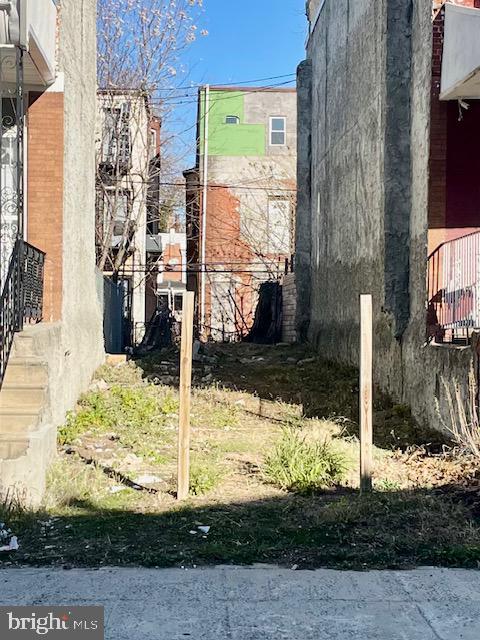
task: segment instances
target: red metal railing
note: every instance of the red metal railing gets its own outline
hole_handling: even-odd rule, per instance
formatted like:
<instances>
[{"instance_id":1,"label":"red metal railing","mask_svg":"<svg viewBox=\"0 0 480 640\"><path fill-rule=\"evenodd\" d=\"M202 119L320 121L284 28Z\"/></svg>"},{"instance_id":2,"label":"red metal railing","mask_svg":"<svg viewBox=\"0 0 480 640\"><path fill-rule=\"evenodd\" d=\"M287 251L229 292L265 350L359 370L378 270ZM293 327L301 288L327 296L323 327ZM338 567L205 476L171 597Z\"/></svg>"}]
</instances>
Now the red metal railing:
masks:
<instances>
[{"instance_id":1,"label":"red metal railing","mask_svg":"<svg viewBox=\"0 0 480 640\"><path fill-rule=\"evenodd\" d=\"M427 336L429 340L433 339L437 342L455 342L464 343L468 342L472 331L480 328L480 232L475 232L442 244L428 257L428 272L427 279L428 295Z\"/></svg>"}]
</instances>

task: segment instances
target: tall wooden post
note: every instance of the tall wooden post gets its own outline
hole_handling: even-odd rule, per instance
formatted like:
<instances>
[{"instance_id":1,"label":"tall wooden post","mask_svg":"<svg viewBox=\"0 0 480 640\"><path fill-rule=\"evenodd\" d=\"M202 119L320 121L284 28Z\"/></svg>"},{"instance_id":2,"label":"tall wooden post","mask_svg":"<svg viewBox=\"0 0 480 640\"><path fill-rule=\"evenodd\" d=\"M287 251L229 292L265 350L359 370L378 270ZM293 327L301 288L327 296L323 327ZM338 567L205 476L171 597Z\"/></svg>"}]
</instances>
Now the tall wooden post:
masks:
<instances>
[{"instance_id":1,"label":"tall wooden post","mask_svg":"<svg viewBox=\"0 0 480 640\"><path fill-rule=\"evenodd\" d=\"M360 295L360 302L360 416L360 486L361 492L370 492L372 488L372 478L373 464L372 459L373 437L373 410L372 406L373 396L372 370L373 364L373 334L372 295Z\"/></svg>"},{"instance_id":2,"label":"tall wooden post","mask_svg":"<svg viewBox=\"0 0 480 640\"><path fill-rule=\"evenodd\" d=\"M189 488L190 454L190 415L191 393L192 363L193 328L194 302L194 292L185 292L183 296L180 365L180 394L178 452L177 500L183 500L188 496Z\"/></svg>"}]
</instances>

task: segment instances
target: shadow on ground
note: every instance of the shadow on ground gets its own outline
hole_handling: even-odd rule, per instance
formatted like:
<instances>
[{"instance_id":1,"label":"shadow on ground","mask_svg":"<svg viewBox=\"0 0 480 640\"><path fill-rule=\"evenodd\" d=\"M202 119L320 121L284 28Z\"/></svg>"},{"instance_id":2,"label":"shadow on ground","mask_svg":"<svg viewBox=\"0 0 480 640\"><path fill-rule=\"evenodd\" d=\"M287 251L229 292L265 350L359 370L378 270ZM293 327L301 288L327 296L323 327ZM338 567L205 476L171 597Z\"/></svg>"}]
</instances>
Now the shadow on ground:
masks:
<instances>
[{"instance_id":1,"label":"shadow on ground","mask_svg":"<svg viewBox=\"0 0 480 640\"><path fill-rule=\"evenodd\" d=\"M307 345L288 345L218 344L213 343L206 346L202 359L194 364L193 385L199 387L216 384L229 389L248 392L267 402L280 402L296 405L304 416L339 420L343 423L346 435L358 436L358 369L322 359ZM379 447L389 449L405 449L412 446L424 446L430 453L438 453L451 444L445 436L438 432L416 424L407 406L394 403L377 388L374 401L374 442ZM173 350L165 350L137 360L137 364L143 369L145 377L154 381L160 374L160 381L178 387L178 353ZM167 363L171 363L167 375L163 375Z\"/></svg>"},{"instance_id":2,"label":"shadow on ground","mask_svg":"<svg viewBox=\"0 0 480 640\"><path fill-rule=\"evenodd\" d=\"M163 512L141 513L130 510L101 508L91 501L77 500L69 505L71 514L57 517L40 513L12 513L3 515L20 535L21 547L17 554L2 554L3 565L14 564L73 566L134 565L161 567L230 564L274 563L306 569L320 567L364 569L371 568L405 568L422 565L477 567L480 560L480 506L478 489L473 493L464 488L447 486L435 491L387 492L360 496L355 492L335 491L316 496L285 495L284 497L243 503L196 505L187 502L175 509ZM211 527L207 535L201 532L200 525Z\"/></svg>"},{"instance_id":3,"label":"shadow on ground","mask_svg":"<svg viewBox=\"0 0 480 640\"><path fill-rule=\"evenodd\" d=\"M177 505L171 495L151 494L148 502L142 501L142 492L116 474L115 479L127 486L121 492L106 497L91 491L87 485L73 496L61 495L61 501L47 511L28 511L0 506L0 521L8 523L21 542L19 552L0 555L0 565L13 564L98 567L108 565L128 566L189 567L205 565L271 563L303 569L322 567L347 569L406 568L422 565L477 567L480 562L480 472L474 471L454 480L440 479L434 489L423 485L430 477L419 482L415 490L401 492L389 476L380 491L364 495L341 487L315 495L301 495L282 492L259 499L257 492L241 501L237 494L229 498L206 494ZM356 433L358 386L357 370L328 362L311 353L306 347L238 345L211 345L195 365L194 386L201 387L221 386L250 393L255 402L258 397L258 411L274 407L279 401L290 404L299 416L341 419L348 433ZM375 438L378 445L387 448L404 448L417 444L435 451L446 444L440 434L419 429L412 420L407 408L393 403L377 392L375 412ZM165 351L137 360L144 376L155 384L178 385L178 352ZM106 466L100 473L111 477L112 468ZM245 475L245 483L251 479L251 468ZM210 527L207 534L199 526Z\"/></svg>"}]
</instances>

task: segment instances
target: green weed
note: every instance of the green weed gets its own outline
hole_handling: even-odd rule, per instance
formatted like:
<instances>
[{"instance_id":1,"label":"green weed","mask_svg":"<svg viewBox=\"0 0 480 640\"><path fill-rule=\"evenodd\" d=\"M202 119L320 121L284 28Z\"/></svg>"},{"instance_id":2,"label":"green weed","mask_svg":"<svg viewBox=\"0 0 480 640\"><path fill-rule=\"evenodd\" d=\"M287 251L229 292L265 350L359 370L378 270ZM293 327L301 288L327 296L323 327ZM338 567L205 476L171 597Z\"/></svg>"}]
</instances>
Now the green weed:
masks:
<instances>
[{"instance_id":1,"label":"green weed","mask_svg":"<svg viewBox=\"0 0 480 640\"><path fill-rule=\"evenodd\" d=\"M222 470L218 464L212 461L198 461L191 464L190 475L190 491L192 495L197 496L205 494L214 489L220 482L223 476Z\"/></svg>"},{"instance_id":2,"label":"green weed","mask_svg":"<svg viewBox=\"0 0 480 640\"><path fill-rule=\"evenodd\" d=\"M70 444L80 435L87 431L102 432L107 431L112 428L115 423L115 416L108 404L106 396L98 392L85 395L80 401L78 412L68 412L65 425L59 429L58 436L60 444Z\"/></svg>"},{"instance_id":3,"label":"green weed","mask_svg":"<svg viewBox=\"0 0 480 640\"><path fill-rule=\"evenodd\" d=\"M320 490L331 487L339 483L344 477L347 467L346 457L334 449L329 442L309 441L303 435L293 428L285 427L281 438L272 451L265 459L264 468L264 473L267 479L280 488L304 494L314 493Z\"/></svg>"}]
</instances>

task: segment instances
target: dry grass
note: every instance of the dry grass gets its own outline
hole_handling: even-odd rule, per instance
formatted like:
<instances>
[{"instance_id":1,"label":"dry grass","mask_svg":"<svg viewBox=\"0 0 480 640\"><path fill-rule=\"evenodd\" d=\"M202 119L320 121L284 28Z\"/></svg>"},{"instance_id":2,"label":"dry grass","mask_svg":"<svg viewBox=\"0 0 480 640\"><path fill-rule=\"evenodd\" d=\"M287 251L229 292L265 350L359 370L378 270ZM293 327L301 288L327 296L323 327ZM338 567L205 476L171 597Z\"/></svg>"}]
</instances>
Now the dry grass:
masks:
<instances>
[{"instance_id":1,"label":"dry grass","mask_svg":"<svg viewBox=\"0 0 480 640\"><path fill-rule=\"evenodd\" d=\"M444 378L442 381L449 410L450 422L443 425L451 434L455 443L463 450L474 455L480 460L480 424L477 406L477 385L474 372L472 367L469 372L469 394L466 400L462 397L460 386L456 380L450 386Z\"/></svg>"},{"instance_id":2,"label":"dry grass","mask_svg":"<svg viewBox=\"0 0 480 640\"><path fill-rule=\"evenodd\" d=\"M370 497L358 497L358 446L352 414L338 415L342 400L356 393L351 370L337 369L318 360L301 366L285 361L306 356L294 348L249 347L213 347L219 363L209 366L215 380L204 383L205 371L197 365L192 402L192 496L180 506L175 499L176 443L178 400L177 389L148 381L158 377L158 366L153 356L139 368L131 364L102 368L91 392L84 398L61 434L64 442L58 460L51 469L44 508L37 514L10 509L9 516L21 538L22 548L16 557L19 562L70 565L135 564L154 566L217 563L281 562L306 566L372 567L429 564L475 566L480 554L480 503L474 489L479 462L468 456L432 455L429 449L406 447L407 435L415 430L404 407L392 408L389 415L396 415L396 439L402 440L402 449L374 447L374 485L378 492ZM265 481L265 462L278 445L286 428L311 450L326 442L338 453L348 469L332 488L318 495L300 496ZM305 406L296 390L300 377L309 383L309 405L326 406L318 417L305 417ZM200 523L213 527L206 538L192 533ZM240 353L256 359L238 366ZM155 482L135 483L144 476L155 476ZM339 396L327 400L326 389ZM313 397L315 387L320 390L319 400ZM272 379L267 387L265 370Z\"/></svg>"}]
</instances>

